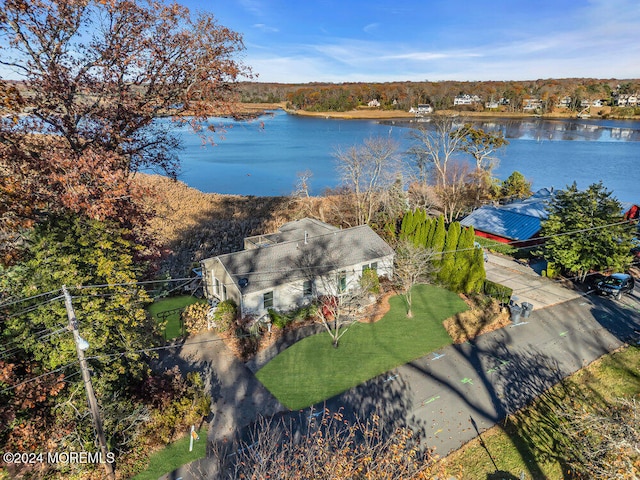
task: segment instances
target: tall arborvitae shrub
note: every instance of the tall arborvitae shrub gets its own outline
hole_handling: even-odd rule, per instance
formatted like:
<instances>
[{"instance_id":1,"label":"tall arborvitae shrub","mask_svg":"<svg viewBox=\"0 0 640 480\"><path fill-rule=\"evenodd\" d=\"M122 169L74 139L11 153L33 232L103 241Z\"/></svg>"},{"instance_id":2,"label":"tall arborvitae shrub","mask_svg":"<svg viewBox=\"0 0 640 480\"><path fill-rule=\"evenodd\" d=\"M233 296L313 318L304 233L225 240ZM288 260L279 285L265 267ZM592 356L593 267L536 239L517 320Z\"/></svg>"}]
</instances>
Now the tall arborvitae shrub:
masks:
<instances>
[{"instance_id":1,"label":"tall arborvitae shrub","mask_svg":"<svg viewBox=\"0 0 640 480\"><path fill-rule=\"evenodd\" d=\"M410 211L406 212L403 218L400 235L401 240L413 240L420 223L419 219L420 215L419 210L415 211Z\"/></svg>"},{"instance_id":2,"label":"tall arborvitae shrub","mask_svg":"<svg viewBox=\"0 0 640 480\"><path fill-rule=\"evenodd\" d=\"M398 236L399 239L402 240L406 239L406 232L408 220L410 212L405 212L405 213L401 222L400 229Z\"/></svg>"},{"instance_id":3,"label":"tall arborvitae shrub","mask_svg":"<svg viewBox=\"0 0 640 480\"><path fill-rule=\"evenodd\" d=\"M447 230L446 237L442 259L442 262L438 273L438 277L443 284L451 287L455 272L454 268L456 251L460 236L461 230L459 222L452 222Z\"/></svg>"},{"instance_id":4,"label":"tall arborvitae shrub","mask_svg":"<svg viewBox=\"0 0 640 480\"><path fill-rule=\"evenodd\" d=\"M426 242L427 228L427 222L421 220L421 222L419 226L416 231L416 234L414 238L414 244L417 246L424 246Z\"/></svg>"},{"instance_id":5,"label":"tall arborvitae shrub","mask_svg":"<svg viewBox=\"0 0 640 480\"><path fill-rule=\"evenodd\" d=\"M404 215L401 224L399 236L399 240L407 240L409 233L410 224L412 220L413 215L413 211L407 211Z\"/></svg>"},{"instance_id":6,"label":"tall arborvitae shrub","mask_svg":"<svg viewBox=\"0 0 640 480\"><path fill-rule=\"evenodd\" d=\"M442 259L440 255L444 249L445 244L446 236L445 220L442 214L438 219L436 225L433 238L431 245L427 245L427 248L432 248L434 253L434 266L439 268Z\"/></svg>"},{"instance_id":7,"label":"tall arborvitae shrub","mask_svg":"<svg viewBox=\"0 0 640 480\"><path fill-rule=\"evenodd\" d=\"M427 233L425 242L424 246L428 248L431 248L436 228L437 220L436 218L429 218L427 221Z\"/></svg>"},{"instance_id":8,"label":"tall arborvitae shrub","mask_svg":"<svg viewBox=\"0 0 640 480\"><path fill-rule=\"evenodd\" d=\"M454 265L449 284L454 291L459 292L464 292L467 279L473 261L474 253L474 232L472 228L466 228L461 231L455 254L455 258Z\"/></svg>"},{"instance_id":9,"label":"tall arborvitae shrub","mask_svg":"<svg viewBox=\"0 0 640 480\"><path fill-rule=\"evenodd\" d=\"M478 292L482 291L485 279L486 279L486 273L484 263L484 253L482 248L475 248L474 253L473 260L467 276L463 291L466 293Z\"/></svg>"}]
</instances>

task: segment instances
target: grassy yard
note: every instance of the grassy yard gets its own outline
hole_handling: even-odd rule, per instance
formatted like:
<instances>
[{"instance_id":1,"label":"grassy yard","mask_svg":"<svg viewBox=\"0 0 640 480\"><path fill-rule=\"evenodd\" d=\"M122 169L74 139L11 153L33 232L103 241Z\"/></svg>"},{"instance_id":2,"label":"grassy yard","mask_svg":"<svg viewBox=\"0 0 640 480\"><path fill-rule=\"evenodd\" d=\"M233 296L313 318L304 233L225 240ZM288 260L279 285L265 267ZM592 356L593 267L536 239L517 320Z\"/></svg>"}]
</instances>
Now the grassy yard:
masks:
<instances>
[{"instance_id":1,"label":"grassy yard","mask_svg":"<svg viewBox=\"0 0 640 480\"><path fill-rule=\"evenodd\" d=\"M406 318L403 297L394 297L390 299L391 310L378 322L371 324L355 323L341 339L339 348L333 348L331 339L327 333L318 334L298 342L281 353L258 372L257 377L276 397L282 404L293 410L304 408L333 396L383 373L452 343L442 324L443 320L468 308L456 294L431 285L417 285L413 292L413 319Z\"/></svg>"},{"instance_id":2,"label":"grassy yard","mask_svg":"<svg viewBox=\"0 0 640 480\"><path fill-rule=\"evenodd\" d=\"M187 306L202 300L190 295L185 295L183 296L179 296L164 298L156 301L147 307L148 312L159 322L163 320L157 317L159 313L177 309L181 309ZM182 335L180 317L180 312L174 312L166 318L165 335L165 340L170 340L178 337Z\"/></svg>"},{"instance_id":3,"label":"grassy yard","mask_svg":"<svg viewBox=\"0 0 640 480\"><path fill-rule=\"evenodd\" d=\"M134 477L132 480L155 480L166 473L170 472L183 465L204 457L206 456L207 433L207 427L202 427L198 432L200 440L194 440L193 447L193 451L189 453L189 447L190 437L187 435L152 455L147 469Z\"/></svg>"},{"instance_id":4,"label":"grassy yard","mask_svg":"<svg viewBox=\"0 0 640 480\"><path fill-rule=\"evenodd\" d=\"M499 471L509 472L512 476L495 476L495 478L515 478L561 480L567 478L561 464L563 454L558 448L554 409L567 403L579 393L581 404L602 404L621 396L640 396L640 377L637 372L640 367L640 348L632 346L603 357L542 395L533 405L510 417L506 421L482 434L487 449L482 447L478 439L469 442L466 446L446 457L444 461L452 473L460 471L465 480L485 480L495 473L488 451L495 460Z\"/></svg>"}]
</instances>

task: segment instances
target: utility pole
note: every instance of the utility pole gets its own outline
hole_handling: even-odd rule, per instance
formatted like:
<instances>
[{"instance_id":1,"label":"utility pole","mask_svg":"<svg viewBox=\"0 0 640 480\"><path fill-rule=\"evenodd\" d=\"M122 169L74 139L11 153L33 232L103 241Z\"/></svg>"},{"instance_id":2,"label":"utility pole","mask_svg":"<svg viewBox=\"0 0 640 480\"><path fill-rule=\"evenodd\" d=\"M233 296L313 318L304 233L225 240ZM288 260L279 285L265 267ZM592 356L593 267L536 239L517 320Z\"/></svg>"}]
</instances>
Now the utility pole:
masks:
<instances>
[{"instance_id":1,"label":"utility pole","mask_svg":"<svg viewBox=\"0 0 640 480\"><path fill-rule=\"evenodd\" d=\"M108 452L100 414L93 388L90 375L84 355L84 352L88 347L87 341L81 338L78 331L78 325L72 303L71 297L65 285L63 285L62 290L65 300L65 304L69 321L69 329L73 332L76 348L85 388L94 425L100 446L102 455L102 459L107 475L110 480L115 480L115 474L113 469L113 465L109 462Z\"/></svg>"}]
</instances>

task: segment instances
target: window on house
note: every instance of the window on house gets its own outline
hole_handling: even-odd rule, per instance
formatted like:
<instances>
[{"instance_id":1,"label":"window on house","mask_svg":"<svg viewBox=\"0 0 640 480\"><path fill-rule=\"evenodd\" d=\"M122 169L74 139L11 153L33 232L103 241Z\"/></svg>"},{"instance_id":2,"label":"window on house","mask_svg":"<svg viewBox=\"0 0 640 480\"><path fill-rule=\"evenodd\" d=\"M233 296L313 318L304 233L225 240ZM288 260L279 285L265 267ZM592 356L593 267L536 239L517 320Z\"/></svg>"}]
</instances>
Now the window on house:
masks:
<instances>
[{"instance_id":1,"label":"window on house","mask_svg":"<svg viewBox=\"0 0 640 480\"><path fill-rule=\"evenodd\" d=\"M222 300L226 300L227 298L227 290L226 285L223 285L222 288Z\"/></svg>"},{"instance_id":2,"label":"window on house","mask_svg":"<svg viewBox=\"0 0 640 480\"><path fill-rule=\"evenodd\" d=\"M214 292L216 296L219 296L220 294L220 283L218 279L214 277Z\"/></svg>"},{"instance_id":3,"label":"window on house","mask_svg":"<svg viewBox=\"0 0 640 480\"><path fill-rule=\"evenodd\" d=\"M377 273L378 262L373 262L369 264L364 264L362 267L362 271L364 274L365 270L369 270L368 269L372 270Z\"/></svg>"},{"instance_id":4,"label":"window on house","mask_svg":"<svg viewBox=\"0 0 640 480\"><path fill-rule=\"evenodd\" d=\"M265 309L272 308L273 306L273 291L268 292L264 293L263 298L263 308Z\"/></svg>"},{"instance_id":5,"label":"window on house","mask_svg":"<svg viewBox=\"0 0 640 480\"><path fill-rule=\"evenodd\" d=\"M338 293L343 293L346 291L347 281L346 272L341 272L338 277L338 286L337 284L338 289Z\"/></svg>"},{"instance_id":6,"label":"window on house","mask_svg":"<svg viewBox=\"0 0 640 480\"><path fill-rule=\"evenodd\" d=\"M303 296L307 297L312 296L313 292L313 282L312 280L308 280L303 282Z\"/></svg>"}]
</instances>

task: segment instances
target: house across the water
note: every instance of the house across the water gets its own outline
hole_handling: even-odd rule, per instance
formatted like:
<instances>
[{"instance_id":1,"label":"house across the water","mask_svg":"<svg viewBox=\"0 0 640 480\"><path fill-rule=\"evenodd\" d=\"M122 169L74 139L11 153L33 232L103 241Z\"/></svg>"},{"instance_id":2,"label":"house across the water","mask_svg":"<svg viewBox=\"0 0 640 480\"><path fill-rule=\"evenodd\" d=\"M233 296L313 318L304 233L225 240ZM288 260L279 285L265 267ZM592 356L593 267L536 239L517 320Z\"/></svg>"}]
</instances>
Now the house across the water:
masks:
<instances>
[{"instance_id":1,"label":"house across the water","mask_svg":"<svg viewBox=\"0 0 640 480\"><path fill-rule=\"evenodd\" d=\"M211 300L235 300L242 315L262 316L271 308L282 311L290 310L301 306L322 295L336 295L351 289L357 285L364 270L373 268L379 276L391 276L393 267L393 249L367 225L341 229L314 219L307 218L285 224L277 232L244 238L244 250L206 259L201 262L205 295Z\"/></svg>"}]
</instances>

